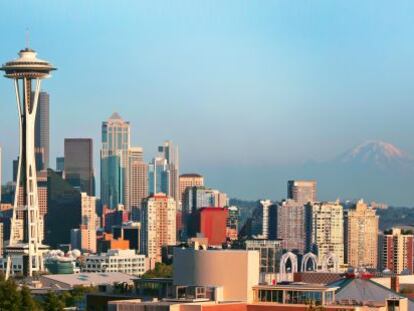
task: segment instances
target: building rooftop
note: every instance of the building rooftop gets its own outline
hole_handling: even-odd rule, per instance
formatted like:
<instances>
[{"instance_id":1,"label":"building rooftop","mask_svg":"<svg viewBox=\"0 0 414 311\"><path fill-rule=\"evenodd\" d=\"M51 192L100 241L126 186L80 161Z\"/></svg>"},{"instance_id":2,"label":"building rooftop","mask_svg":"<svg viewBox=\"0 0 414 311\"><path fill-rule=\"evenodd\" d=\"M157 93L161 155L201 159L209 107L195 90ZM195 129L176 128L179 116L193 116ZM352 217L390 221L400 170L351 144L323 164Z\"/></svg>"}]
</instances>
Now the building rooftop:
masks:
<instances>
[{"instance_id":1,"label":"building rooftop","mask_svg":"<svg viewBox=\"0 0 414 311\"><path fill-rule=\"evenodd\" d=\"M284 290L291 290L310 291L335 291L340 288L339 287L333 286L329 286L322 284L313 284L297 282L293 282L291 283L271 285L257 285L252 288L255 289L263 289Z\"/></svg>"},{"instance_id":2,"label":"building rooftop","mask_svg":"<svg viewBox=\"0 0 414 311\"><path fill-rule=\"evenodd\" d=\"M203 177L202 175L195 173L184 173L186 174L181 174L180 177L190 177L188 178L195 177Z\"/></svg>"},{"instance_id":3,"label":"building rooftop","mask_svg":"<svg viewBox=\"0 0 414 311\"><path fill-rule=\"evenodd\" d=\"M369 279L365 279L357 278L353 279L347 278L329 284L329 286L334 286L339 287L336 293L336 300L340 302L341 301L353 301L357 303L374 302L378 302L383 303L385 299L393 297L397 297L406 298L405 296L383 286ZM409 306L409 310L414 310L414 302L409 299L408 302Z\"/></svg>"},{"instance_id":4,"label":"building rooftop","mask_svg":"<svg viewBox=\"0 0 414 311\"><path fill-rule=\"evenodd\" d=\"M104 285L108 284L111 285L114 283L128 283L134 281L137 277L130 275L118 272L107 272L105 273L90 273L68 274L42 275L44 276L40 277L51 281L55 281L59 283L64 283L72 287L77 286L89 286Z\"/></svg>"}]
</instances>

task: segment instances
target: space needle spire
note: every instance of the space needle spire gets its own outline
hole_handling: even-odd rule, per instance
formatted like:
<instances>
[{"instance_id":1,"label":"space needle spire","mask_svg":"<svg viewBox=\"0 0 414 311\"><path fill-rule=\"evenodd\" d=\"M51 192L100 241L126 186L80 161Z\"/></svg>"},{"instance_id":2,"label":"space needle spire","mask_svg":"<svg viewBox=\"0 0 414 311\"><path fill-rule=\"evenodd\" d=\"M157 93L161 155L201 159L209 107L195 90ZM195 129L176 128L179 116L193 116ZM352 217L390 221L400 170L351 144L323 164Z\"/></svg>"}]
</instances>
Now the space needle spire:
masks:
<instances>
[{"instance_id":1,"label":"space needle spire","mask_svg":"<svg viewBox=\"0 0 414 311\"><path fill-rule=\"evenodd\" d=\"M23 274L26 278L35 272L44 270L43 259L43 253L48 247L42 244L41 235L41 221L39 211L36 170L35 155L35 128L36 114L41 86L41 80L50 76L50 72L56 69L51 63L37 58L37 53L29 48L27 39L27 47L18 53L19 57L4 64L0 69L5 72L5 77L13 79L15 89L19 122L19 156L18 169L9 244L5 248L7 261L6 278L10 277L13 257L23 257ZM18 235L17 218L23 222L23 236ZM31 95L34 87L34 96Z\"/></svg>"}]
</instances>

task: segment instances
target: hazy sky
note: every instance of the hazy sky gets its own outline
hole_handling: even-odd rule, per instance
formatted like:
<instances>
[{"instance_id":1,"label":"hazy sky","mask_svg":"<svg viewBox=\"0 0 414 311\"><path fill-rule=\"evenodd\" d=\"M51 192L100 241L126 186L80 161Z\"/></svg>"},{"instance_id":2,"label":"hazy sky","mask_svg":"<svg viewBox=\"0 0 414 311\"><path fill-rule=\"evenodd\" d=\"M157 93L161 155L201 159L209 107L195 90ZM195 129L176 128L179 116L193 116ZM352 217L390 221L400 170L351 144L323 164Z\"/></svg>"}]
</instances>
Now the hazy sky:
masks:
<instances>
[{"instance_id":1,"label":"hazy sky","mask_svg":"<svg viewBox=\"0 0 414 311\"><path fill-rule=\"evenodd\" d=\"M93 137L95 146L95 165L99 172L100 124L115 111L132 123L132 144L144 146L147 160L155 154L156 146L166 139L171 139L180 145L182 170L201 172L218 187L234 196L256 198L265 196L280 197L286 189L268 184L269 176L264 176L255 182L240 180L240 192L227 176L236 169L251 171L258 167L263 171L279 165L301 163L310 159L326 160L368 139L379 139L391 142L414 154L414 121L414 1L299 1L193 1L2 1L0 5L0 63L12 59L25 44L25 29L30 28L30 46L39 52L39 57L49 60L59 68L51 79L44 81L43 88L51 94L51 163L54 168L54 157L63 153L63 138L68 137ZM4 182L11 178L11 160L17 156L17 117L12 82L2 78L0 82L0 144L3 149ZM250 193L243 190L248 183Z\"/></svg>"}]
</instances>

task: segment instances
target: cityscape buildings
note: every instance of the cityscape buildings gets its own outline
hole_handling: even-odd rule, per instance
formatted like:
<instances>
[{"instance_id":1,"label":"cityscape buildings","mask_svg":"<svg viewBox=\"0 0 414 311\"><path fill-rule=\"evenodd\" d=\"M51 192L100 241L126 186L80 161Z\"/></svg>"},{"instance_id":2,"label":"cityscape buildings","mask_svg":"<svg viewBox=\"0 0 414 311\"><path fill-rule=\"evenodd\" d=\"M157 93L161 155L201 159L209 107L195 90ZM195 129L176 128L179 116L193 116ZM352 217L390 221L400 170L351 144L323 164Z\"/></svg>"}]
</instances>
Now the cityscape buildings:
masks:
<instances>
[{"instance_id":1,"label":"cityscape buildings","mask_svg":"<svg viewBox=\"0 0 414 311\"><path fill-rule=\"evenodd\" d=\"M193 173L191 174L183 174L179 176L179 190L181 203L185 202L184 201L185 190L189 187L202 186L204 186L204 177L198 174Z\"/></svg>"},{"instance_id":2,"label":"cityscape buildings","mask_svg":"<svg viewBox=\"0 0 414 311\"><path fill-rule=\"evenodd\" d=\"M95 186L93 164L93 144L92 139L86 138L66 138L64 142L64 175L66 180L74 187L91 196L95 196Z\"/></svg>"},{"instance_id":3,"label":"cityscape buildings","mask_svg":"<svg viewBox=\"0 0 414 311\"><path fill-rule=\"evenodd\" d=\"M13 219L11 225L11 232L9 244L6 248L7 258L6 280L9 276L11 271L12 257L23 257L23 276L32 276L34 272L42 271L44 269L43 264L43 252L46 248L42 243L40 233L42 230L40 226L40 219L38 202L35 151L35 128L41 82L42 79L49 77L51 71L56 69L49 62L36 58L37 53L33 50L27 47L20 51L17 59L8 62L0 68L4 72L6 78L14 79L19 118L19 129L20 137L19 160L13 213L14 211ZM13 236L14 228L14 221L19 210L23 210L23 220L24 226L23 239L19 241L14 240ZM18 199L21 191L22 193L24 202L23 206L18 206ZM34 79L34 88L35 90L32 101L32 83Z\"/></svg>"},{"instance_id":4,"label":"cityscape buildings","mask_svg":"<svg viewBox=\"0 0 414 311\"><path fill-rule=\"evenodd\" d=\"M183 213L191 213L196 211L201 208L206 207L224 207L228 206L228 198L226 194L214 189L208 188L204 186L195 186L191 187L187 187L185 191Z\"/></svg>"},{"instance_id":5,"label":"cityscape buildings","mask_svg":"<svg viewBox=\"0 0 414 311\"><path fill-rule=\"evenodd\" d=\"M129 187L127 170L128 164L128 151L130 148L130 126L129 122L123 120L118 113L113 113L108 120L103 122L101 133L102 137L101 160L101 203L111 208L116 208L120 204L124 204L129 201L128 199L128 185Z\"/></svg>"},{"instance_id":6,"label":"cityscape buildings","mask_svg":"<svg viewBox=\"0 0 414 311\"><path fill-rule=\"evenodd\" d=\"M356 203L355 207L345 211L344 217L345 231L345 259L347 264L356 268L369 268L374 269L377 267L378 259L378 234L379 218L374 210L361 200Z\"/></svg>"}]
</instances>

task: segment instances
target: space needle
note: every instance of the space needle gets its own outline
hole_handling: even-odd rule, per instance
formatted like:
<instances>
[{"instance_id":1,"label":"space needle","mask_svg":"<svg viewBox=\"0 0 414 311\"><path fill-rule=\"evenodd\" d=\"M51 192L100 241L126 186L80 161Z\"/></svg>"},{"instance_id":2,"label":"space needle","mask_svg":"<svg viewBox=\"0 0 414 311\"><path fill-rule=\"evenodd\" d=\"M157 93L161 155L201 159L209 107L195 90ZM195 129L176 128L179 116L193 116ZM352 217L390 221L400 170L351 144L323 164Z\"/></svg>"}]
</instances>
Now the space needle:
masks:
<instances>
[{"instance_id":1,"label":"space needle","mask_svg":"<svg viewBox=\"0 0 414 311\"><path fill-rule=\"evenodd\" d=\"M44 270L43 254L48 248L42 244L41 233L41 221L39 211L35 157L35 126L36 114L41 86L41 80L50 76L50 72L56 69L51 63L37 58L37 53L28 47L18 53L19 57L4 64L0 69L5 72L5 77L13 79L15 89L19 120L19 155L18 168L9 243L5 250L7 260L6 279L10 276L13 258L19 257L23 259L23 276L30 277L35 272ZM17 223L19 217L23 223L23 235L19 234Z\"/></svg>"}]
</instances>

